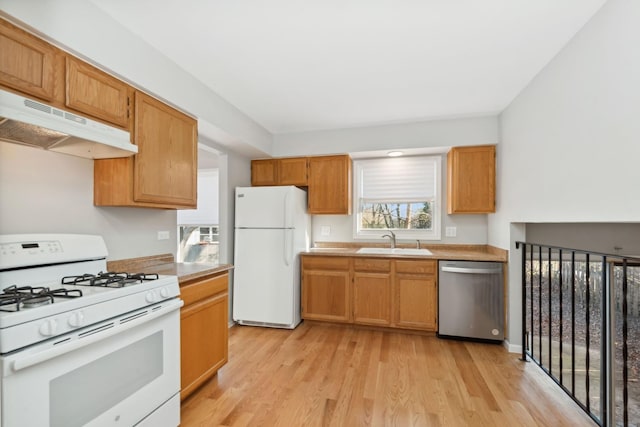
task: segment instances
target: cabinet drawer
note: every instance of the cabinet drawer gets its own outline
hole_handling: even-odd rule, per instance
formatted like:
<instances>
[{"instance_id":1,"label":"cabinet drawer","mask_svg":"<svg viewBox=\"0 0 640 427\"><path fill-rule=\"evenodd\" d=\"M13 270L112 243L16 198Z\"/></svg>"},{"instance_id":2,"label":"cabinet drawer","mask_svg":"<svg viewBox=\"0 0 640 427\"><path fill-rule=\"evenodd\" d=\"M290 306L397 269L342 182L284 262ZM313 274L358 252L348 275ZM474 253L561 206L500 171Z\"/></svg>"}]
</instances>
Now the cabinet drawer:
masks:
<instances>
[{"instance_id":1,"label":"cabinet drawer","mask_svg":"<svg viewBox=\"0 0 640 427\"><path fill-rule=\"evenodd\" d=\"M372 258L354 258L354 269L357 271L365 271L388 272L391 270L391 260L386 259Z\"/></svg>"},{"instance_id":2,"label":"cabinet drawer","mask_svg":"<svg viewBox=\"0 0 640 427\"><path fill-rule=\"evenodd\" d=\"M219 293L228 291L228 273L208 279L206 279L189 284L180 287L180 296L184 301L185 306Z\"/></svg>"},{"instance_id":3,"label":"cabinet drawer","mask_svg":"<svg viewBox=\"0 0 640 427\"><path fill-rule=\"evenodd\" d=\"M303 269L310 269L333 270L349 270L349 257L327 257L307 256L303 256L302 259Z\"/></svg>"},{"instance_id":4,"label":"cabinet drawer","mask_svg":"<svg viewBox=\"0 0 640 427\"><path fill-rule=\"evenodd\" d=\"M409 261L401 260L396 260L396 272L401 273L433 274L435 274L436 270L436 261L430 260L413 260Z\"/></svg>"}]
</instances>

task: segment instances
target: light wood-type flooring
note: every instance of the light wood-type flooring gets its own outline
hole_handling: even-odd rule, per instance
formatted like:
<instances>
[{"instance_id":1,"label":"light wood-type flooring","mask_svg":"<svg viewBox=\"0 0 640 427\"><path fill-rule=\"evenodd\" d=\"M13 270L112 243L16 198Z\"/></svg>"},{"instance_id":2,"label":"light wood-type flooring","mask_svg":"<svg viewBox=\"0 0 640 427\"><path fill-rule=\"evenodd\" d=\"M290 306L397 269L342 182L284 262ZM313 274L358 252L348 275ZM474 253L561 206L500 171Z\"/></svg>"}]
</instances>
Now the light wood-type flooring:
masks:
<instances>
[{"instance_id":1,"label":"light wood-type flooring","mask_svg":"<svg viewBox=\"0 0 640 427\"><path fill-rule=\"evenodd\" d=\"M358 329L353 327L303 323L293 331L254 327L236 326L230 329L229 361L216 376L182 403L182 426L419 426L595 426L594 422L587 416L531 362L522 363L516 354L508 353L502 346L439 339L435 337Z\"/></svg>"}]
</instances>

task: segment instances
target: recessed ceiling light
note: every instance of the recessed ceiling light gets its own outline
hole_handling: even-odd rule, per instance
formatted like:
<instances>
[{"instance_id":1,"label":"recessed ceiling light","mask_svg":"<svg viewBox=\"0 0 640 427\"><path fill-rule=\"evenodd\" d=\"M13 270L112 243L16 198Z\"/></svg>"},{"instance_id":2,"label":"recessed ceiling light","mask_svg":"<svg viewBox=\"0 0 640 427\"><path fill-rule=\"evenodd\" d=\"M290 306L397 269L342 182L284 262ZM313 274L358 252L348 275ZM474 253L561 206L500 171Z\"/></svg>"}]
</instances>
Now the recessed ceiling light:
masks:
<instances>
[{"instance_id":1,"label":"recessed ceiling light","mask_svg":"<svg viewBox=\"0 0 640 427\"><path fill-rule=\"evenodd\" d=\"M391 151L386 154L390 157L398 157L403 155L403 152L401 151Z\"/></svg>"}]
</instances>

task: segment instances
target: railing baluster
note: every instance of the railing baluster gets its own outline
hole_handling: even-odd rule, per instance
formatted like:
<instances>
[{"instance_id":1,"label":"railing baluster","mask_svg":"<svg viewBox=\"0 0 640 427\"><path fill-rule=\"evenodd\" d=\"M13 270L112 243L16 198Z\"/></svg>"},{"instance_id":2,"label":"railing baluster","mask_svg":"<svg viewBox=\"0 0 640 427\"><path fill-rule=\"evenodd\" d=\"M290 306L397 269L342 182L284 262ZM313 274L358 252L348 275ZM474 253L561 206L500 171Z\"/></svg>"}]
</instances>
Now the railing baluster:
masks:
<instances>
[{"instance_id":1,"label":"railing baluster","mask_svg":"<svg viewBox=\"0 0 640 427\"><path fill-rule=\"evenodd\" d=\"M527 345L526 340L526 274L526 260L527 246L525 243L523 246L521 260L522 263L521 268L522 292L521 304L522 314L521 312L522 326L522 361L527 361L526 354ZM518 248L518 243L516 243L516 248Z\"/></svg>"},{"instance_id":2,"label":"railing baluster","mask_svg":"<svg viewBox=\"0 0 640 427\"><path fill-rule=\"evenodd\" d=\"M534 305L534 295L533 290L534 286L533 281L534 249L533 244L530 247L530 286L531 292L530 305L531 323L530 321L531 326L530 333L530 349L532 357L535 359L534 354L535 356L534 347L535 347L534 342L534 318L533 313L534 313L533 309Z\"/></svg>"},{"instance_id":3,"label":"railing baluster","mask_svg":"<svg viewBox=\"0 0 640 427\"><path fill-rule=\"evenodd\" d=\"M543 272L542 263L542 246L539 246L538 249L539 254L538 255L538 324L539 352L540 362L543 363L542 358L542 270Z\"/></svg>"},{"instance_id":4,"label":"railing baluster","mask_svg":"<svg viewBox=\"0 0 640 427\"><path fill-rule=\"evenodd\" d=\"M548 297L549 301L548 306L548 336L549 344L548 342L549 362L549 375L552 375L553 364L552 351L552 324L553 320L552 313L552 273L552 250L549 246L548 251Z\"/></svg>"},{"instance_id":5,"label":"railing baluster","mask_svg":"<svg viewBox=\"0 0 640 427\"><path fill-rule=\"evenodd\" d=\"M589 372L590 368L590 254L586 253L586 273L585 280L586 284L585 288L586 292L586 308L585 312L586 328L586 345L585 366L585 370L586 378L585 376L586 396L586 405L588 412L591 412L590 405L590 376Z\"/></svg>"},{"instance_id":6,"label":"railing baluster","mask_svg":"<svg viewBox=\"0 0 640 427\"><path fill-rule=\"evenodd\" d=\"M607 276L606 256L603 256L601 266L602 274L601 278L602 282L601 291L601 342L600 389L600 396L601 416L602 426L609 426L609 401L606 399L609 394L608 375L607 376L608 369L607 365L609 359L608 355L611 347L610 344L608 331L611 326L608 316L609 311L607 306L610 302L608 289Z\"/></svg>"},{"instance_id":7,"label":"railing baluster","mask_svg":"<svg viewBox=\"0 0 640 427\"><path fill-rule=\"evenodd\" d=\"M561 385L563 385L563 288L563 280L562 249L559 249L558 254L559 284L559 380Z\"/></svg>"},{"instance_id":8,"label":"railing baluster","mask_svg":"<svg viewBox=\"0 0 640 427\"><path fill-rule=\"evenodd\" d=\"M622 349L623 365L623 426L629 426L628 411L628 342L627 344L628 336L628 326L627 322L628 306L627 291L628 293L627 259L625 258L622 265L623 269L622 284L623 301L622 302L622 333L623 345Z\"/></svg>"},{"instance_id":9,"label":"railing baluster","mask_svg":"<svg viewBox=\"0 0 640 427\"><path fill-rule=\"evenodd\" d=\"M575 251L571 251L571 284L572 288L571 297L571 307L572 305L571 314L571 372L572 386L571 391L573 396L575 396L575 364L576 360L575 347L575 295L576 291L575 280Z\"/></svg>"}]
</instances>

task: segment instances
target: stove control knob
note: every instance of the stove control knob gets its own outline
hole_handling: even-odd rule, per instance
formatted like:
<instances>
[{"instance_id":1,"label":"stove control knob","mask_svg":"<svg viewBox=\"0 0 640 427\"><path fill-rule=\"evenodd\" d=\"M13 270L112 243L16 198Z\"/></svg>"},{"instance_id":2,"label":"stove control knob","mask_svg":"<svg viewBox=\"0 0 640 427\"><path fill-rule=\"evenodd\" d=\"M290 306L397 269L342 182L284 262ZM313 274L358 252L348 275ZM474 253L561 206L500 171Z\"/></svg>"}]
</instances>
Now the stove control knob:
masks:
<instances>
[{"instance_id":1,"label":"stove control knob","mask_svg":"<svg viewBox=\"0 0 640 427\"><path fill-rule=\"evenodd\" d=\"M146 295L146 300L148 303L152 303L156 301L156 299L157 299L155 294L153 291L149 291Z\"/></svg>"},{"instance_id":2,"label":"stove control knob","mask_svg":"<svg viewBox=\"0 0 640 427\"><path fill-rule=\"evenodd\" d=\"M75 312L74 311L68 319L68 322L69 326L76 328L84 325L85 321L83 312L79 311Z\"/></svg>"},{"instance_id":3,"label":"stove control knob","mask_svg":"<svg viewBox=\"0 0 640 427\"><path fill-rule=\"evenodd\" d=\"M167 298L169 297L169 293L168 289L164 288L163 288L161 289L160 290L160 296L163 298Z\"/></svg>"},{"instance_id":4,"label":"stove control knob","mask_svg":"<svg viewBox=\"0 0 640 427\"><path fill-rule=\"evenodd\" d=\"M57 331L57 321L54 319L48 319L40 325L39 331L41 335L46 336L53 336Z\"/></svg>"}]
</instances>

